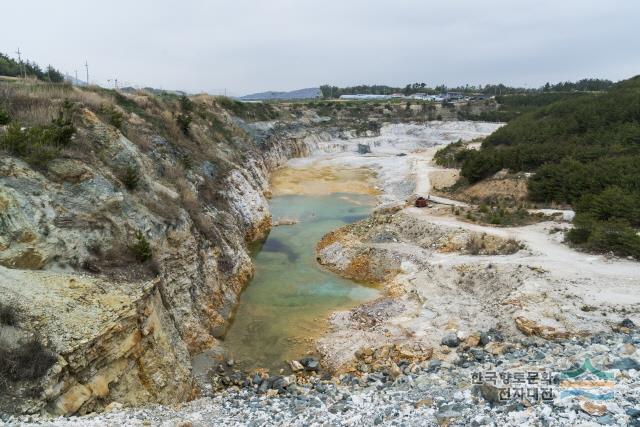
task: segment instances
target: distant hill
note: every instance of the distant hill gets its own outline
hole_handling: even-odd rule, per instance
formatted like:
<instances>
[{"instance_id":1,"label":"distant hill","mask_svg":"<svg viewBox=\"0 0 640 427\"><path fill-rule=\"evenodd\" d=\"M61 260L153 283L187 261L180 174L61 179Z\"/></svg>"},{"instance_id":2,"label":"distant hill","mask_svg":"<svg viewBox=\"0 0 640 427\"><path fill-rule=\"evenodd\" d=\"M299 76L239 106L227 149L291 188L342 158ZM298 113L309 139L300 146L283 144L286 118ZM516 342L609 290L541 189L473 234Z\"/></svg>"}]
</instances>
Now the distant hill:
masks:
<instances>
[{"instance_id":1,"label":"distant hill","mask_svg":"<svg viewBox=\"0 0 640 427\"><path fill-rule=\"evenodd\" d=\"M246 95L238 98L239 100L248 101L280 100L312 99L323 97L320 88L307 88L305 89L301 89L288 92L280 92L270 91Z\"/></svg>"},{"instance_id":2,"label":"distant hill","mask_svg":"<svg viewBox=\"0 0 640 427\"><path fill-rule=\"evenodd\" d=\"M86 82L80 79L76 79L75 77L68 74L65 74L63 79L73 85L78 86L86 86L87 84Z\"/></svg>"}]
</instances>

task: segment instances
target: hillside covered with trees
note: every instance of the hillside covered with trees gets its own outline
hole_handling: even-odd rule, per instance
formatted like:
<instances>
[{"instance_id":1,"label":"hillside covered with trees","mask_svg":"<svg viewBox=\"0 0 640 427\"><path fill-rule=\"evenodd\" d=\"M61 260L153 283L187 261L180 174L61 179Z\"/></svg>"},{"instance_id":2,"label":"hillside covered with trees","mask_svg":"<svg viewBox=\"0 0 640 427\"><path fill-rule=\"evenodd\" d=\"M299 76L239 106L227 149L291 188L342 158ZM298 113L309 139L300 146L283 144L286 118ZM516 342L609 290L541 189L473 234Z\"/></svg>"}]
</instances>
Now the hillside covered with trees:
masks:
<instances>
[{"instance_id":1,"label":"hillside covered with trees","mask_svg":"<svg viewBox=\"0 0 640 427\"><path fill-rule=\"evenodd\" d=\"M37 64L35 62L27 61L23 62L22 64L6 55L7 54L0 53L0 76L4 76L17 77L25 75L28 77L34 77L39 80L57 83L65 81L62 73L50 65L44 70Z\"/></svg>"},{"instance_id":2,"label":"hillside covered with trees","mask_svg":"<svg viewBox=\"0 0 640 427\"><path fill-rule=\"evenodd\" d=\"M602 91L609 89L614 83L610 80L588 78L573 82L561 82L556 84L546 83L543 87L535 88L514 87L503 84L468 85L453 87L442 85L431 87L424 83L414 83L408 84L403 87L396 87L384 85L359 85L347 87L342 87L327 85L320 86L324 98L338 98L342 95L359 94L376 94L380 95L398 93L409 95L418 93L437 94L449 91L468 94L477 93L500 96L504 95L527 94L532 94L548 92L579 92Z\"/></svg>"},{"instance_id":3,"label":"hillside covered with trees","mask_svg":"<svg viewBox=\"0 0 640 427\"><path fill-rule=\"evenodd\" d=\"M488 177L503 169L535 173L529 181L529 198L533 201L548 204L571 204L576 211L575 228L567 235L570 242L595 251L611 251L621 255L630 255L640 259L640 237L637 232L640 227L640 75L612 86L604 93L582 94L537 108L518 116L486 139L479 151L469 151L456 156L462 160L461 176L471 184Z\"/></svg>"}]
</instances>

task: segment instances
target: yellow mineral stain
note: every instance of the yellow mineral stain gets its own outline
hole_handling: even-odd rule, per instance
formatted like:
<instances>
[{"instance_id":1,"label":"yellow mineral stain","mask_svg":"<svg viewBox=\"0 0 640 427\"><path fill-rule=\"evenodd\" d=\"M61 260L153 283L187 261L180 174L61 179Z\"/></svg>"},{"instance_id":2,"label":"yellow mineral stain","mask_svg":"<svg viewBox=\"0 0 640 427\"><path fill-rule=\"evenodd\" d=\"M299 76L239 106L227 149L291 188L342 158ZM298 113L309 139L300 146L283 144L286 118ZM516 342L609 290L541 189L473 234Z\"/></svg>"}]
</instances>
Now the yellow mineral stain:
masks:
<instances>
[{"instance_id":1,"label":"yellow mineral stain","mask_svg":"<svg viewBox=\"0 0 640 427\"><path fill-rule=\"evenodd\" d=\"M337 193L346 193L372 195L380 194L375 185L375 175L371 170L364 168L349 168L319 167L311 165L307 168L292 168L288 167L280 169L272 174L271 183L273 196L300 195L322 196Z\"/></svg>"}]
</instances>

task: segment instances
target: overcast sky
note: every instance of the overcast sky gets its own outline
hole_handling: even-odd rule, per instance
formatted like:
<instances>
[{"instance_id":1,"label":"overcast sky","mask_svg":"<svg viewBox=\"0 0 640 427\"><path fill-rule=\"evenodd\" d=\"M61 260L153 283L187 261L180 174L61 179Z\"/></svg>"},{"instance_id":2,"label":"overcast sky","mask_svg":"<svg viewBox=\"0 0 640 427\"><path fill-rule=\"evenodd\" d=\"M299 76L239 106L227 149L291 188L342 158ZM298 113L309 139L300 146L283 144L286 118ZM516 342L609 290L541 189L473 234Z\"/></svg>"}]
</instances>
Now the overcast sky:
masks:
<instances>
[{"instance_id":1,"label":"overcast sky","mask_svg":"<svg viewBox=\"0 0 640 427\"><path fill-rule=\"evenodd\" d=\"M617 80L640 74L640 0L302 0L112 0L105 2L66 0L21 0L3 2L0 18L0 51L11 54L18 48L29 58L43 65L50 64L65 72L77 73L84 79L84 61L88 61L91 81L104 85L112 78L135 85L174 89L242 94L266 90L289 90L329 83L337 85L376 84L402 85L412 82L424 82L431 86L504 82L513 85L539 86L544 83L595 77Z\"/></svg>"}]
</instances>

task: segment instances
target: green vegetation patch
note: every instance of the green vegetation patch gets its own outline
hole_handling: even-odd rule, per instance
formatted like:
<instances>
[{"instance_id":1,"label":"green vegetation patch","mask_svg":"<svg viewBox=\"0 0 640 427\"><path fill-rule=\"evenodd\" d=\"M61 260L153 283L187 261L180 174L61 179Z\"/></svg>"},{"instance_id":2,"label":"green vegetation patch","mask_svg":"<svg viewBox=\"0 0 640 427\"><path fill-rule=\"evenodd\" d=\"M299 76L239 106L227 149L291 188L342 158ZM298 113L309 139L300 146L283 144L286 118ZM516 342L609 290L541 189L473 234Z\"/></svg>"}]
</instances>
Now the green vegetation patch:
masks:
<instances>
[{"instance_id":1,"label":"green vegetation patch","mask_svg":"<svg viewBox=\"0 0 640 427\"><path fill-rule=\"evenodd\" d=\"M0 107L0 125L6 125L10 123L11 119L11 118L8 112L4 109Z\"/></svg>"},{"instance_id":2,"label":"green vegetation patch","mask_svg":"<svg viewBox=\"0 0 640 427\"><path fill-rule=\"evenodd\" d=\"M456 142L449 144L438 150L434 156L434 160L437 165L449 168L460 168L469 155L471 150L467 148L467 144L460 140Z\"/></svg>"},{"instance_id":3,"label":"green vegetation patch","mask_svg":"<svg viewBox=\"0 0 640 427\"><path fill-rule=\"evenodd\" d=\"M538 222L544 220L544 215L540 214L533 214L529 213L525 206L516 206L512 207L501 203L495 204L482 204L476 208L471 209L451 208L456 215L464 215L465 218L470 221L483 224L488 224L505 227L526 225Z\"/></svg>"},{"instance_id":4,"label":"green vegetation patch","mask_svg":"<svg viewBox=\"0 0 640 427\"><path fill-rule=\"evenodd\" d=\"M249 121L263 121L274 120L280 117L280 113L272 104L264 102L240 102L227 97L218 97L216 100L221 107L227 110L237 117Z\"/></svg>"},{"instance_id":5,"label":"green vegetation patch","mask_svg":"<svg viewBox=\"0 0 640 427\"><path fill-rule=\"evenodd\" d=\"M59 157L61 150L70 144L72 136L76 131L71 119L72 111L72 104L66 101L60 111L57 118L53 119L50 125L44 126L35 126L24 129L18 122L12 122L0 139L0 147L3 149L37 167L44 167L52 160Z\"/></svg>"},{"instance_id":6,"label":"green vegetation patch","mask_svg":"<svg viewBox=\"0 0 640 427\"><path fill-rule=\"evenodd\" d=\"M537 108L518 117L486 138L480 151L467 153L461 168L461 176L473 183L489 177L502 169L535 173L529 181L529 196L532 201L548 204L571 204L576 212L575 229L567 235L568 240L587 249L600 252L611 251L618 255L640 257L640 237L638 233L640 213L640 75L612 86L608 91L600 94L581 94Z\"/></svg>"},{"instance_id":7,"label":"green vegetation patch","mask_svg":"<svg viewBox=\"0 0 640 427\"><path fill-rule=\"evenodd\" d=\"M124 121L124 115L117 109L113 106L109 105L103 105L100 109L100 113L105 116L108 123L116 128L121 129Z\"/></svg>"},{"instance_id":8,"label":"green vegetation patch","mask_svg":"<svg viewBox=\"0 0 640 427\"><path fill-rule=\"evenodd\" d=\"M64 81L64 75L56 69L50 65L43 70L38 64L28 61L21 63L11 58L5 54L0 53L0 75L15 77L25 76L38 78L38 80L47 81L55 83L60 83Z\"/></svg>"},{"instance_id":9,"label":"green vegetation patch","mask_svg":"<svg viewBox=\"0 0 640 427\"><path fill-rule=\"evenodd\" d=\"M131 251L137 260L142 263L146 262L152 258L152 249L150 243L142 232L138 231L135 235L135 242L130 246Z\"/></svg>"}]
</instances>

